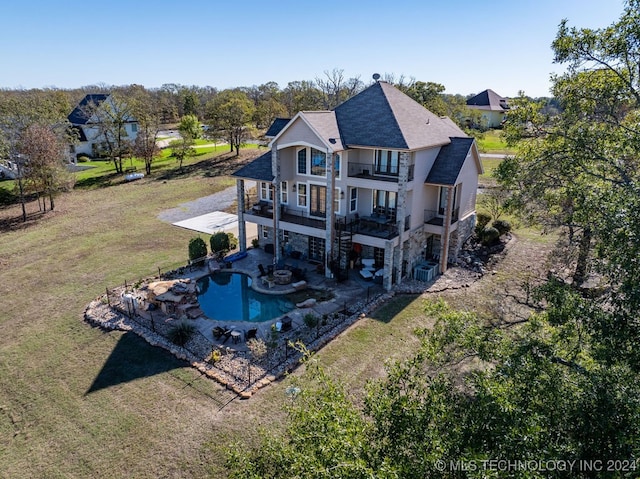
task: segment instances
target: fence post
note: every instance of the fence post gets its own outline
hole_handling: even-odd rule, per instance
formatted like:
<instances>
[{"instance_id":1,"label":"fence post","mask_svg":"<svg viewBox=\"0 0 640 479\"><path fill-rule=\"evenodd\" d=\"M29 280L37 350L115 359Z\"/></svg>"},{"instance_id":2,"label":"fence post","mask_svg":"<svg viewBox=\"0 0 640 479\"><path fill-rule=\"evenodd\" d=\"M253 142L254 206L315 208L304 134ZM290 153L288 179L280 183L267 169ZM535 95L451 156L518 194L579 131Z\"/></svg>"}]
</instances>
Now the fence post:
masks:
<instances>
[{"instance_id":1,"label":"fence post","mask_svg":"<svg viewBox=\"0 0 640 479\"><path fill-rule=\"evenodd\" d=\"M249 357L247 356L248 374L248 382L249 388L251 385L251 361Z\"/></svg>"},{"instance_id":2,"label":"fence post","mask_svg":"<svg viewBox=\"0 0 640 479\"><path fill-rule=\"evenodd\" d=\"M158 279L161 279L161 269L162 268L158 267Z\"/></svg>"},{"instance_id":3,"label":"fence post","mask_svg":"<svg viewBox=\"0 0 640 479\"><path fill-rule=\"evenodd\" d=\"M111 307L109 294L109 290L107 286L105 289L106 289L106 295L109 308L110 307Z\"/></svg>"}]
</instances>

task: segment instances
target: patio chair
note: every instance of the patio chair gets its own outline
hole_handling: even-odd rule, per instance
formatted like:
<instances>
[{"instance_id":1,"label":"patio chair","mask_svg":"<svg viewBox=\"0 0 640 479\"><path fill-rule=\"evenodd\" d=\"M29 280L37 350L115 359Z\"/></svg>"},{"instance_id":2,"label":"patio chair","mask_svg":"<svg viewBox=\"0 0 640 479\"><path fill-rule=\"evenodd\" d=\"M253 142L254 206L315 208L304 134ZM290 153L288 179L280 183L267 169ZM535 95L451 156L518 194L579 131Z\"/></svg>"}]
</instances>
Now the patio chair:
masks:
<instances>
[{"instance_id":1,"label":"patio chair","mask_svg":"<svg viewBox=\"0 0 640 479\"><path fill-rule=\"evenodd\" d=\"M213 328L213 335L215 339L219 339L224 335L226 330L227 330L226 326L224 327L217 326Z\"/></svg>"},{"instance_id":2,"label":"patio chair","mask_svg":"<svg viewBox=\"0 0 640 479\"><path fill-rule=\"evenodd\" d=\"M263 265L262 264L258 264L258 268L260 272L259 278L264 276L268 274L267 273Z\"/></svg>"},{"instance_id":3,"label":"patio chair","mask_svg":"<svg viewBox=\"0 0 640 479\"><path fill-rule=\"evenodd\" d=\"M251 328L245 332L245 341L248 341L249 339L253 339L257 338L257 333L258 329L256 328Z\"/></svg>"}]
</instances>

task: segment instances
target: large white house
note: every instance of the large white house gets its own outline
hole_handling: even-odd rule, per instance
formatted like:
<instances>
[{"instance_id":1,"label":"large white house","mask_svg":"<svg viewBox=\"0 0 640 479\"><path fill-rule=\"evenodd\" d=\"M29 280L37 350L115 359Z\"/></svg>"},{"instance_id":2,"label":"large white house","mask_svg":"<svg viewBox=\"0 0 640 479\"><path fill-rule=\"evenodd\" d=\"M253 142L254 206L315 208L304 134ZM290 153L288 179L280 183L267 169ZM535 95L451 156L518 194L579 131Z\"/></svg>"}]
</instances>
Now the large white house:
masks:
<instances>
[{"instance_id":1,"label":"large white house","mask_svg":"<svg viewBox=\"0 0 640 479\"><path fill-rule=\"evenodd\" d=\"M468 99L466 103L468 108L478 110L481 115L481 126L488 128L496 128L501 126L506 119L506 115L510 108L507 99L499 95L491 89L488 89Z\"/></svg>"},{"instance_id":2,"label":"large white house","mask_svg":"<svg viewBox=\"0 0 640 479\"><path fill-rule=\"evenodd\" d=\"M87 94L67 118L73 129L77 132L78 142L70 148L73 157L80 154L85 154L91 157L99 157L106 149L104 145L106 140L103 125L103 118L112 117L121 117L122 123L119 132L127 143L133 143L137 135L137 122L131 115L118 113L118 107L114 102L110 94Z\"/></svg>"},{"instance_id":3,"label":"large white house","mask_svg":"<svg viewBox=\"0 0 640 479\"><path fill-rule=\"evenodd\" d=\"M275 253L275 262L293 253L324 266L326 276L341 275L362 263L387 290L409 276L426 279L446 270L449 263L454 262L463 241L471 234L475 221L475 208L478 177L482 169L474 139L469 137L447 117L438 117L388 83L379 81L331 111L302 111L290 119L277 119L268 131L270 151L236 171L240 246L246 249L246 222L256 223L260 243ZM257 181L259 201L256 205L246 203L245 180Z\"/></svg>"}]
</instances>

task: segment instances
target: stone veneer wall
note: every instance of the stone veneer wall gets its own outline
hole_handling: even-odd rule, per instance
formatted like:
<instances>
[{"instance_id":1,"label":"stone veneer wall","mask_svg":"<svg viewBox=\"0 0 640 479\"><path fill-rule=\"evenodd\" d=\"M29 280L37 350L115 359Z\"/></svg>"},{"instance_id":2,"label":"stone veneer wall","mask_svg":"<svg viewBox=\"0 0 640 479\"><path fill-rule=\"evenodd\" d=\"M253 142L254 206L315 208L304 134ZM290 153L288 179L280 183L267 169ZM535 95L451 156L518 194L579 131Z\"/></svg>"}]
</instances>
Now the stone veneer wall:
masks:
<instances>
[{"instance_id":1,"label":"stone veneer wall","mask_svg":"<svg viewBox=\"0 0 640 479\"><path fill-rule=\"evenodd\" d=\"M476 214L474 213L458 223L458 228L451 234L449 248L449 263L457 263L458 256L463 244L473 233L476 222Z\"/></svg>"}]
</instances>

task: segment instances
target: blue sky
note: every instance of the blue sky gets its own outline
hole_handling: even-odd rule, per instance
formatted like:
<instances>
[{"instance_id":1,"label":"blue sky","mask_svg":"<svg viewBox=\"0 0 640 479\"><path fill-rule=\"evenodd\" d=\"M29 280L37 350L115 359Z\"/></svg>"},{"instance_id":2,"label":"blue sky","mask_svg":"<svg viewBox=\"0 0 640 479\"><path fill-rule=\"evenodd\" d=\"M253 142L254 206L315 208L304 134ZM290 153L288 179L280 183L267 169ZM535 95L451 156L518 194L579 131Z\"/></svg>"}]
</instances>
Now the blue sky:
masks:
<instances>
[{"instance_id":1,"label":"blue sky","mask_svg":"<svg viewBox=\"0 0 640 479\"><path fill-rule=\"evenodd\" d=\"M388 0L262 1L194 0L187 2L156 0L85 2L58 0L19 0L0 3L0 88L72 88L95 84L122 85L135 83L154 88L166 83L223 88L258 85L274 80L283 89L290 81L313 80L336 68L343 70L346 77L359 77L368 83L374 72L442 83L447 93L472 94L490 88L503 96L514 96L521 90L531 96L549 96L549 74L562 71L562 67L554 64L550 46L561 20L566 17L572 27L603 28L618 19L623 9L623 0Z\"/></svg>"}]
</instances>

